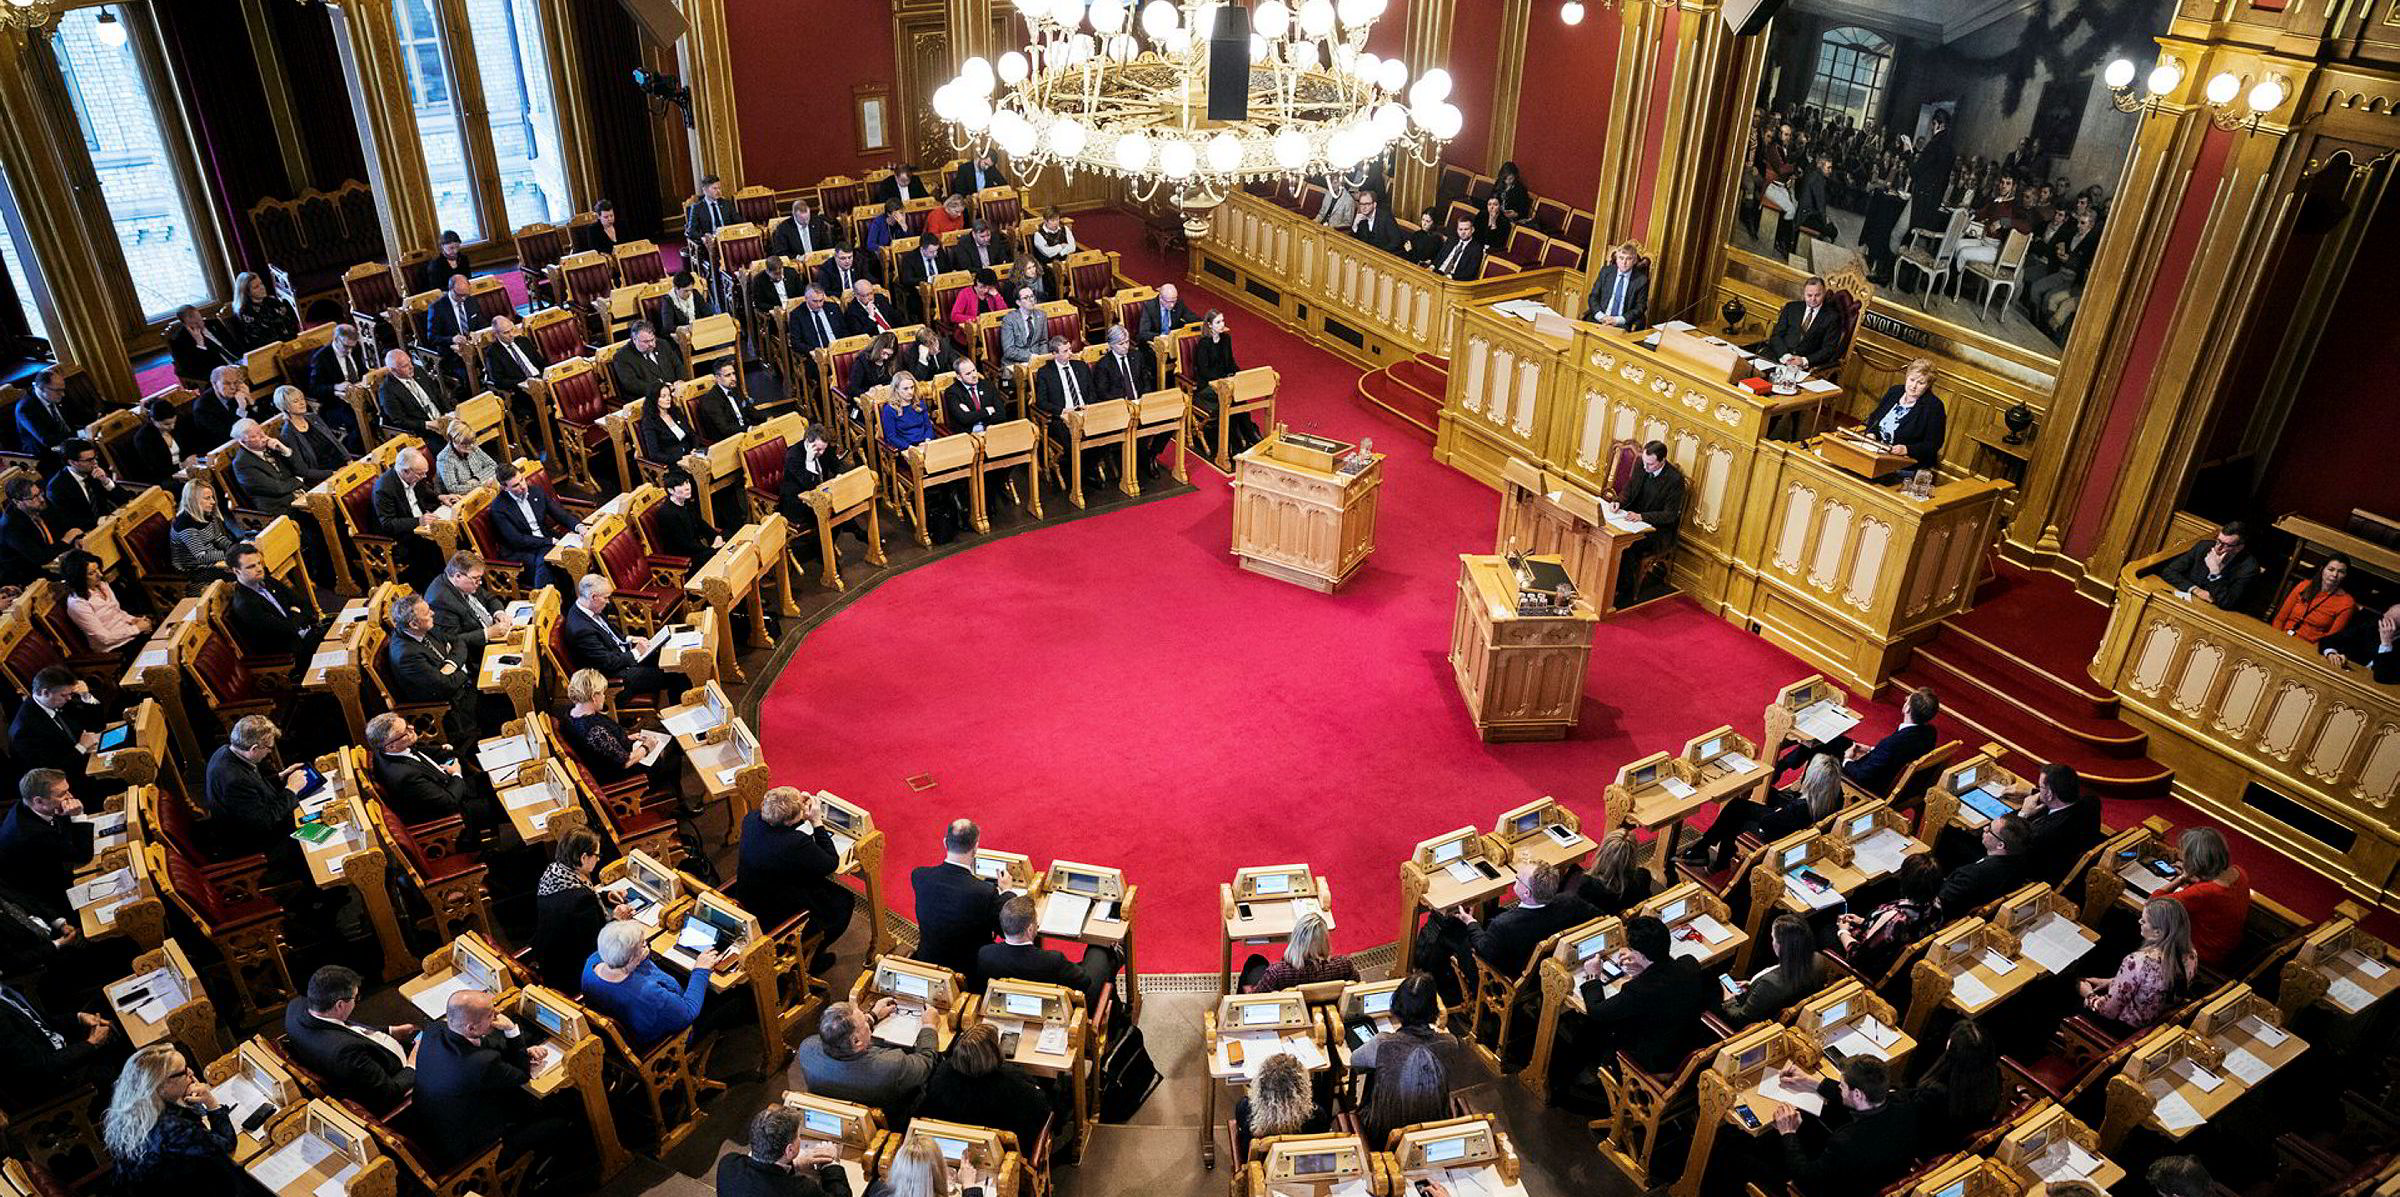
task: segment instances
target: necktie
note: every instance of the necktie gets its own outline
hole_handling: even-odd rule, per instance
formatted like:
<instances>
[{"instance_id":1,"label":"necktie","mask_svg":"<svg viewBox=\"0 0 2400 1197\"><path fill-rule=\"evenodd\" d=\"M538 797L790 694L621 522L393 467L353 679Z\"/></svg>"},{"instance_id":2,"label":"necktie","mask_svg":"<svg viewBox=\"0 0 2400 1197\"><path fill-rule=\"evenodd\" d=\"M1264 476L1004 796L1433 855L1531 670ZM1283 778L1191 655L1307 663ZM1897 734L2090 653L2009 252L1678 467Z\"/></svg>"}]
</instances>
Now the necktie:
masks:
<instances>
[{"instance_id":1,"label":"necktie","mask_svg":"<svg viewBox=\"0 0 2400 1197\"><path fill-rule=\"evenodd\" d=\"M596 615L590 617L606 632L613 644L621 650L626 650L627 646L624 640L604 617Z\"/></svg>"},{"instance_id":2,"label":"necktie","mask_svg":"<svg viewBox=\"0 0 2400 1197\"><path fill-rule=\"evenodd\" d=\"M865 305L870 316L880 331L889 331L891 327L881 311L879 306L869 300Z\"/></svg>"},{"instance_id":3,"label":"necktie","mask_svg":"<svg viewBox=\"0 0 2400 1197\"><path fill-rule=\"evenodd\" d=\"M834 338L822 308L818 308L813 311L814 322L818 330L820 345L829 345Z\"/></svg>"},{"instance_id":4,"label":"necktie","mask_svg":"<svg viewBox=\"0 0 2400 1197\"><path fill-rule=\"evenodd\" d=\"M403 385L419 403L429 420L438 414L432 402L425 392L413 378L402 378Z\"/></svg>"},{"instance_id":5,"label":"necktie","mask_svg":"<svg viewBox=\"0 0 2400 1197\"><path fill-rule=\"evenodd\" d=\"M710 224L712 229L721 225L721 214L717 200L709 200Z\"/></svg>"},{"instance_id":6,"label":"necktie","mask_svg":"<svg viewBox=\"0 0 2400 1197\"><path fill-rule=\"evenodd\" d=\"M1803 330L1807 330L1813 322L1817 309L1813 307L1804 307L1804 311L1802 325Z\"/></svg>"},{"instance_id":7,"label":"necktie","mask_svg":"<svg viewBox=\"0 0 2400 1197\"><path fill-rule=\"evenodd\" d=\"M1067 409L1080 409L1083 404L1076 386L1070 363L1062 363L1059 367L1067 399Z\"/></svg>"},{"instance_id":8,"label":"necktie","mask_svg":"<svg viewBox=\"0 0 2400 1197\"><path fill-rule=\"evenodd\" d=\"M1129 396L1139 395L1139 387L1131 370L1130 353L1116 355L1127 383L1127 391Z\"/></svg>"},{"instance_id":9,"label":"necktie","mask_svg":"<svg viewBox=\"0 0 2400 1197\"><path fill-rule=\"evenodd\" d=\"M15 1009L30 1023L47 1036L53 1051L63 1050L65 1043L64 1038L49 1028L37 1014L28 1000L13 987L0 984L0 999Z\"/></svg>"},{"instance_id":10,"label":"necktie","mask_svg":"<svg viewBox=\"0 0 2400 1197\"><path fill-rule=\"evenodd\" d=\"M452 304L454 312L454 328L458 331L466 331L468 327L468 320L466 310L463 303L453 297Z\"/></svg>"},{"instance_id":11,"label":"necktie","mask_svg":"<svg viewBox=\"0 0 2400 1197\"><path fill-rule=\"evenodd\" d=\"M851 290L853 286L853 271L848 268L837 268L840 276L842 289L846 291Z\"/></svg>"},{"instance_id":12,"label":"necktie","mask_svg":"<svg viewBox=\"0 0 2400 1197\"><path fill-rule=\"evenodd\" d=\"M1606 314L1620 317L1623 313L1623 304L1627 282L1629 276L1624 272L1618 272L1616 282Z\"/></svg>"},{"instance_id":13,"label":"necktie","mask_svg":"<svg viewBox=\"0 0 2400 1197\"><path fill-rule=\"evenodd\" d=\"M493 618L489 609L481 600L479 595L470 593L463 596L466 600L471 610L480 624L489 624Z\"/></svg>"},{"instance_id":14,"label":"necktie","mask_svg":"<svg viewBox=\"0 0 2400 1197\"><path fill-rule=\"evenodd\" d=\"M1453 274L1462 256L1466 243L1461 241L1455 243L1445 260L1441 270L1442 275L1448 276Z\"/></svg>"},{"instance_id":15,"label":"necktie","mask_svg":"<svg viewBox=\"0 0 2400 1197\"><path fill-rule=\"evenodd\" d=\"M526 376L529 377L537 373L516 340L512 339L506 343L510 353Z\"/></svg>"}]
</instances>

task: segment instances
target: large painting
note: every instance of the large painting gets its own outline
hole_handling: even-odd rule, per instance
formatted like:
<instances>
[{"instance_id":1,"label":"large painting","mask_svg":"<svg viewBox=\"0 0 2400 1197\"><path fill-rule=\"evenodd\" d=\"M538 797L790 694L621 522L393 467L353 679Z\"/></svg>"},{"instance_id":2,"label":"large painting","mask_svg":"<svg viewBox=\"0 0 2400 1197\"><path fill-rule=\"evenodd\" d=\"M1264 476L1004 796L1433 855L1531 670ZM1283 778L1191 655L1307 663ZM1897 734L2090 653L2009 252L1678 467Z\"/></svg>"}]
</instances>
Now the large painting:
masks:
<instances>
[{"instance_id":1,"label":"large painting","mask_svg":"<svg viewBox=\"0 0 2400 1197\"><path fill-rule=\"evenodd\" d=\"M1863 264L1881 298L2038 353L2056 355L2076 319L2082 287L2137 122L2113 106L2098 68L2117 56L2148 64L2173 10L2172 0L1966 0L1942 5L1903 0L1795 0L1774 22L1744 165L1744 184L1733 235L1736 247L1818 274Z\"/></svg>"}]
</instances>

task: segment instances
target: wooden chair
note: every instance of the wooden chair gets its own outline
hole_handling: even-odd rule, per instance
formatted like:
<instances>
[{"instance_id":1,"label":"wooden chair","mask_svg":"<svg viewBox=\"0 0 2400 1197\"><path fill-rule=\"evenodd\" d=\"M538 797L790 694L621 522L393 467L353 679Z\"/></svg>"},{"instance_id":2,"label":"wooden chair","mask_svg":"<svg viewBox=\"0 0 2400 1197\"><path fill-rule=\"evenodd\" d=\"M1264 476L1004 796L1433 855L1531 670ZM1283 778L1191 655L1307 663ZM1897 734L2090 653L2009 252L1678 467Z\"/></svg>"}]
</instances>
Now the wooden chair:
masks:
<instances>
[{"instance_id":1,"label":"wooden chair","mask_svg":"<svg viewBox=\"0 0 2400 1197\"><path fill-rule=\"evenodd\" d=\"M626 613L629 634L645 636L674 621L683 609L683 586L688 567L679 570L653 561L638 529L624 517L602 513L585 526L596 569L609 577L616 587L614 599Z\"/></svg>"},{"instance_id":2,"label":"wooden chair","mask_svg":"<svg viewBox=\"0 0 2400 1197\"><path fill-rule=\"evenodd\" d=\"M1613 1065L1598 1069L1605 1097L1605 1114L1588 1125L1599 1140L1599 1152L1637 1186L1647 1189L1661 1178L1652 1168L1665 1162L1659 1154L1663 1142L1671 1137L1670 1124L1688 1119L1697 1108L1697 1078L1711 1060L1718 1045L1712 1043L1693 1052L1670 1074L1651 1074L1620 1051Z\"/></svg>"},{"instance_id":3,"label":"wooden chair","mask_svg":"<svg viewBox=\"0 0 2400 1197\"><path fill-rule=\"evenodd\" d=\"M894 496L908 516L919 545L931 545L931 538L926 507L926 497L930 487L973 482L977 457L977 443L970 433L961 432L924 442L899 455L892 482Z\"/></svg>"},{"instance_id":4,"label":"wooden chair","mask_svg":"<svg viewBox=\"0 0 2400 1197\"><path fill-rule=\"evenodd\" d=\"M1971 212L1963 205L1952 210L1945 227L1930 248L1919 240L1933 235L1931 230L1920 229L1913 232L1911 243L1902 249L1894 264L1893 285L1898 288L1903 286L1903 270L1913 270L1926 279L1925 294L1930 295L1944 277L1954 274L1956 256Z\"/></svg>"},{"instance_id":5,"label":"wooden chair","mask_svg":"<svg viewBox=\"0 0 2400 1197\"><path fill-rule=\"evenodd\" d=\"M1886 800L1896 807L1904 807L1922 797L1926 789L1940 773L1961 752L1963 741L1951 740L1940 744L1902 770L1895 778L1888 792L1877 794L1856 785L1844 774L1845 805L1861 801Z\"/></svg>"},{"instance_id":6,"label":"wooden chair","mask_svg":"<svg viewBox=\"0 0 2400 1197\"><path fill-rule=\"evenodd\" d=\"M367 589L384 582L398 583L401 576L400 545L396 538L383 534L373 512L372 488L383 470L373 458L351 461L324 484L332 496L334 509L340 518L341 538L349 544L359 570L357 581Z\"/></svg>"},{"instance_id":7,"label":"wooden chair","mask_svg":"<svg viewBox=\"0 0 2400 1197\"><path fill-rule=\"evenodd\" d=\"M806 500L815 513L822 564L821 583L833 589L846 589L834 543L834 531L840 524L863 518L867 545L867 562L881 567L887 560L883 551L875 472L869 467L859 465L807 494Z\"/></svg>"},{"instance_id":8,"label":"wooden chair","mask_svg":"<svg viewBox=\"0 0 2400 1197\"><path fill-rule=\"evenodd\" d=\"M2004 290L2012 295L2021 280L2025 263L2032 241L2031 235L2020 229L2010 229L1994 262L1968 262L1963 266L1961 282L1968 278L1979 279L1983 284L1984 301L1979 313L1989 320L1991 307Z\"/></svg>"},{"instance_id":9,"label":"wooden chair","mask_svg":"<svg viewBox=\"0 0 2400 1197\"><path fill-rule=\"evenodd\" d=\"M764 227L775 217L776 205L774 189L763 185L752 184L738 188L733 197L736 211L741 220Z\"/></svg>"},{"instance_id":10,"label":"wooden chair","mask_svg":"<svg viewBox=\"0 0 2400 1197\"><path fill-rule=\"evenodd\" d=\"M170 903L217 950L240 1005L234 1021L247 1026L277 1015L296 994L284 953L283 905L260 895L238 903L223 894L202 868L171 843L149 844L151 874Z\"/></svg>"},{"instance_id":11,"label":"wooden chair","mask_svg":"<svg viewBox=\"0 0 2400 1197\"><path fill-rule=\"evenodd\" d=\"M778 510L783 469L789 446L782 432L769 425L747 430L743 437L739 452L745 484L744 493L752 521L762 520Z\"/></svg>"},{"instance_id":12,"label":"wooden chair","mask_svg":"<svg viewBox=\"0 0 2400 1197\"><path fill-rule=\"evenodd\" d=\"M572 249L573 242L569 228L547 223L537 222L518 229L513 235L520 279L530 301L537 307L549 307L558 302L551 271Z\"/></svg>"},{"instance_id":13,"label":"wooden chair","mask_svg":"<svg viewBox=\"0 0 2400 1197\"><path fill-rule=\"evenodd\" d=\"M398 312L402 308L405 290L396 271L386 262L366 262L349 268L342 276L342 284L352 320L367 343L386 349L404 347L413 339L412 330Z\"/></svg>"},{"instance_id":14,"label":"wooden chair","mask_svg":"<svg viewBox=\"0 0 2400 1197\"><path fill-rule=\"evenodd\" d=\"M1077 411L1065 413L1066 432L1064 444L1057 447L1062 463L1070 503L1079 510L1086 507L1082 464L1084 451L1117 448L1120 462L1124 459L1132 417L1131 404L1122 398L1089 404ZM1135 471L1127 469L1121 472L1118 490L1125 492L1134 479ZM1045 438L1050 434L1044 426Z\"/></svg>"},{"instance_id":15,"label":"wooden chair","mask_svg":"<svg viewBox=\"0 0 2400 1197\"><path fill-rule=\"evenodd\" d=\"M817 186L817 209L826 212L848 212L862 203L867 190L862 181L838 174L822 178Z\"/></svg>"},{"instance_id":16,"label":"wooden chair","mask_svg":"<svg viewBox=\"0 0 2400 1197\"><path fill-rule=\"evenodd\" d=\"M653 284L664 280L665 274L661 252L656 244L648 240L635 240L621 243L613 250L611 257L618 282L624 285Z\"/></svg>"},{"instance_id":17,"label":"wooden chair","mask_svg":"<svg viewBox=\"0 0 2400 1197\"><path fill-rule=\"evenodd\" d=\"M610 1094L633 1103L648 1119L647 1147L661 1157L676 1150L701 1127L703 1097L726 1087L701 1075L698 1056L687 1034L673 1034L645 1050L636 1050L624 1029L614 1020L584 1005L587 1022L608 1046L603 1076Z\"/></svg>"},{"instance_id":18,"label":"wooden chair","mask_svg":"<svg viewBox=\"0 0 2400 1197\"><path fill-rule=\"evenodd\" d=\"M1540 996L1540 963L1554 954L1564 934L1563 930L1543 939L1518 975L1510 976L1493 968L1479 956L1470 953L1476 972L1475 985L1461 1006L1472 1038L1487 1044L1505 1065L1510 1060L1519 1006Z\"/></svg>"},{"instance_id":19,"label":"wooden chair","mask_svg":"<svg viewBox=\"0 0 2400 1197\"><path fill-rule=\"evenodd\" d=\"M616 267L613 258L595 251L583 251L566 254L549 270L550 288L560 304L585 323L584 338L596 340L603 330L610 295L617 282Z\"/></svg>"},{"instance_id":20,"label":"wooden chair","mask_svg":"<svg viewBox=\"0 0 2400 1197\"><path fill-rule=\"evenodd\" d=\"M1023 468L1026 489L1022 501L1026 509L1037 519L1044 518L1040 494L1040 433L1033 421L1022 418L988 426L977 436L979 449L975 470L975 484L970 492L977 532L989 532L988 504L993 479L998 479L1004 488L1013 488L1015 483L1010 471Z\"/></svg>"},{"instance_id":21,"label":"wooden chair","mask_svg":"<svg viewBox=\"0 0 2400 1197\"><path fill-rule=\"evenodd\" d=\"M602 487L592 465L604 455L612 459L619 451L619 443L601 418L613 407L604 386L605 373L594 359L577 357L546 369L540 378L528 384L551 429L545 440L559 449L559 464L569 484L594 493Z\"/></svg>"},{"instance_id":22,"label":"wooden chair","mask_svg":"<svg viewBox=\"0 0 2400 1197\"><path fill-rule=\"evenodd\" d=\"M485 1148L446 1170L433 1163L438 1157L422 1145L419 1127L422 1113L413 1102L401 1108L393 1120L378 1119L351 1102L330 1098L359 1120L378 1141L387 1157L412 1179L411 1190L432 1197L518 1197L525 1192L534 1157L522 1153L503 1162L504 1142L497 1138Z\"/></svg>"},{"instance_id":23,"label":"wooden chair","mask_svg":"<svg viewBox=\"0 0 2400 1197\"><path fill-rule=\"evenodd\" d=\"M380 837L401 864L404 888L416 894L426 909L423 924L430 942L444 943L471 931L497 941L496 924L489 903L488 870L479 853L464 851L457 842L464 833L463 820L456 815L422 824L405 824L379 800L368 804L369 815ZM371 768L362 763L361 777L371 777ZM354 747L350 750L363 757L366 750Z\"/></svg>"}]
</instances>

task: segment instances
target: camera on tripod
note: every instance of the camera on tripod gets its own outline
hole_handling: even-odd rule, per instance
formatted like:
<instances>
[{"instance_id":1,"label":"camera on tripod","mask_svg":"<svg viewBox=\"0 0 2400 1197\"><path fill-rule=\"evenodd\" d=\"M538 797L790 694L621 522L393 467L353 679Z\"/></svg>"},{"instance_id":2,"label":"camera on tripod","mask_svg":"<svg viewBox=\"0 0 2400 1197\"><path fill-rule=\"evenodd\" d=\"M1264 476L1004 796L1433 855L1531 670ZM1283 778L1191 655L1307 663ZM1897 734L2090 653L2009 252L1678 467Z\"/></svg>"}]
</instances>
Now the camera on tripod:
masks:
<instances>
[{"instance_id":1,"label":"camera on tripod","mask_svg":"<svg viewBox=\"0 0 2400 1197\"><path fill-rule=\"evenodd\" d=\"M681 108L687 127L692 127L695 123L691 92L676 75L652 72L637 68L632 71L633 81L640 92L649 98L674 104Z\"/></svg>"}]
</instances>

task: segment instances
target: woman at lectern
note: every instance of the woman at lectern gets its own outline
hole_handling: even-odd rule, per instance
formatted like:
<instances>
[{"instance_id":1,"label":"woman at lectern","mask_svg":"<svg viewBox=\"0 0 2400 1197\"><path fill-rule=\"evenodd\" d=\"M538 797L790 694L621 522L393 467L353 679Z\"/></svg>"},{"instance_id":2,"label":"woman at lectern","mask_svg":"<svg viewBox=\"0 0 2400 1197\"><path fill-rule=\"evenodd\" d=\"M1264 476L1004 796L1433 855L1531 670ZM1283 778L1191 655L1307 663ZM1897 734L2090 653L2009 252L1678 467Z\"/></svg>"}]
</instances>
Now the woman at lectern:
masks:
<instances>
[{"instance_id":1,"label":"woman at lectern","mask_svg":"<svg viewBox=\"0 0 2400 1197\"><path fill-rule=\"evenodd\" d=\"M1941 449L1946 436L1946 410L1942 400L1932 392L1932 363L1922 358L1907 363L1902 384L1891 387L1864 426L1864 432L1877 440L1895 447L1912 458L1912 469L1932 470L1939 467Z\"/></svg>"},{"instance_id":2,"label":"woman at lectern","mask_svg":"<svg viewBox=\"0 0 2400 1197\"><path fill-rule=\"evenodd\" d=\"M1238 372L1232 341L1222 310L1211 309L1204 319L1202 335L1194 345L1192 355L1193 403L1207 418L1206 426L1213 425L1219 399L1215 383ZM1251 416L1247 412L1235 414L1230 432L1231 453L1240 454L1261 440L1261 434Z\"/></svg>"}]
</instances>

